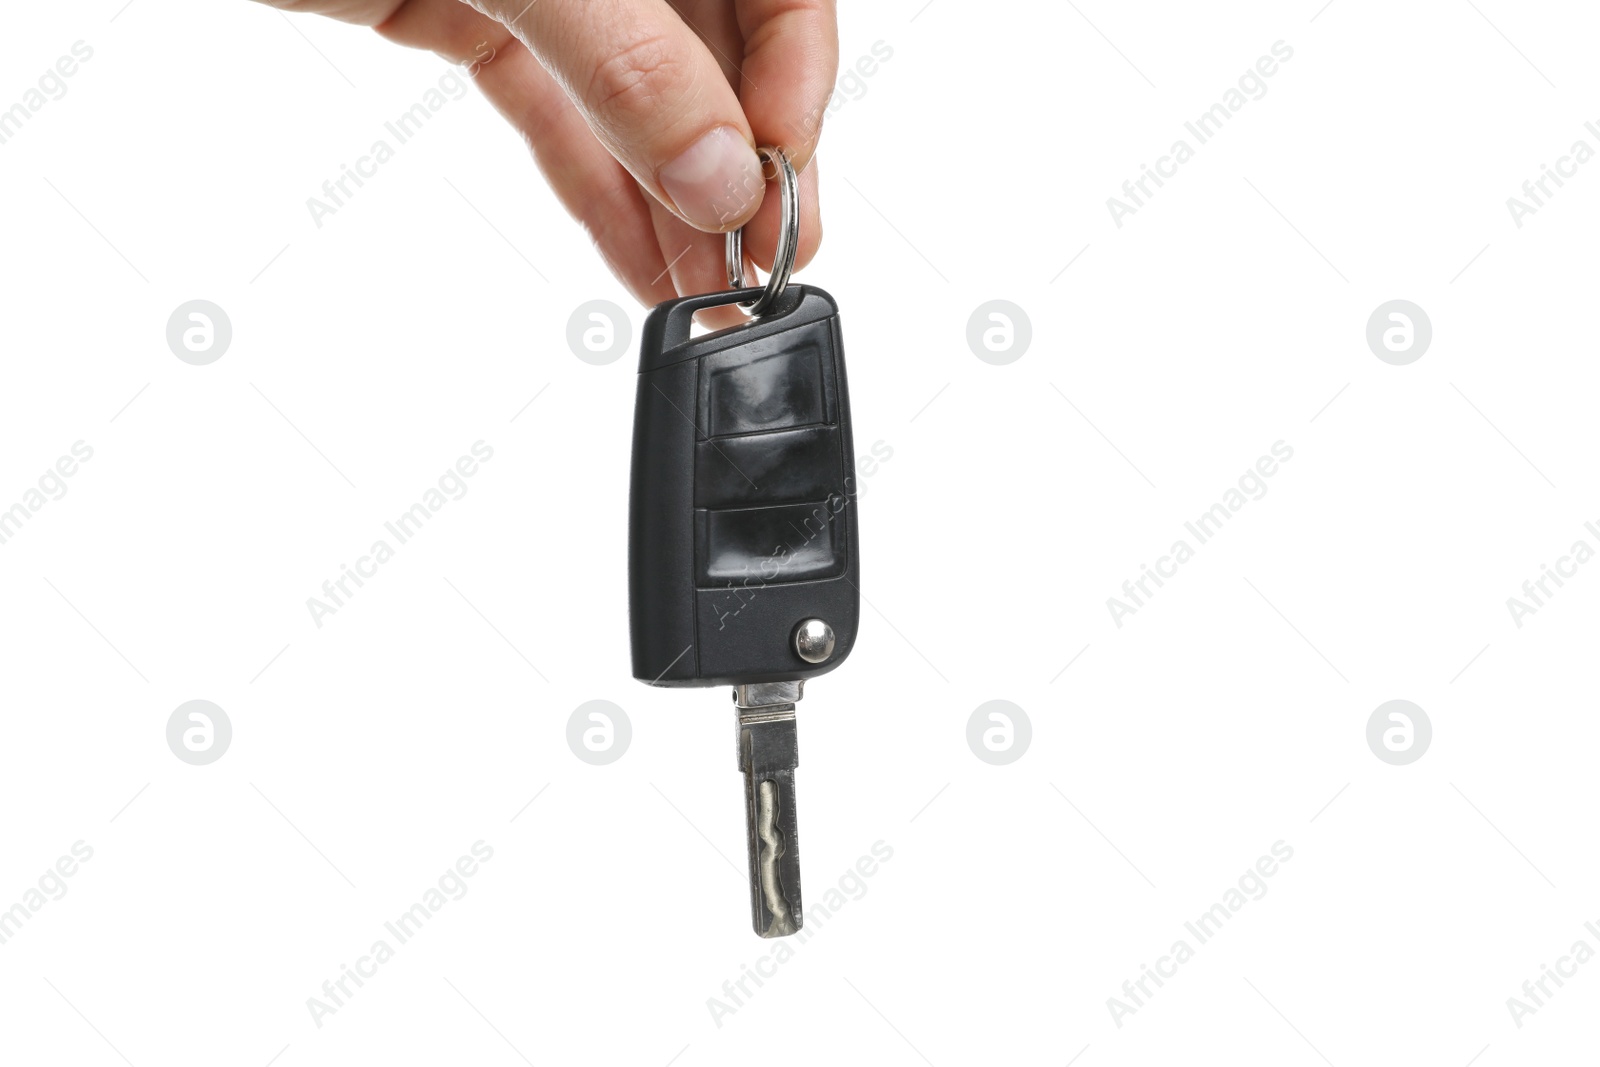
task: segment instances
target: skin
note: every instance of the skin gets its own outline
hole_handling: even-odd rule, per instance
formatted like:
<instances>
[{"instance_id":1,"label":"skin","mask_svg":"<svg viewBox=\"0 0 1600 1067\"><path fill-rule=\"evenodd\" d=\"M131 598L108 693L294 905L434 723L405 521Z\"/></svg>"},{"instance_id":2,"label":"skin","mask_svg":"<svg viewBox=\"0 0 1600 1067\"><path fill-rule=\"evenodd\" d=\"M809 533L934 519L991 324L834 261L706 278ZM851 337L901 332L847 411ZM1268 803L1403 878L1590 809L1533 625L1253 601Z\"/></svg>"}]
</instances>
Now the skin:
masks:
<instances>
[{"instance_id":1,"label":"skin","mask_svg":"<svg viewBox=\"0 0 1600 1067\"><path fill-rule=\"evenodd\" d=\"M692 225L667 194L659 177L662 169L712 129L729 126L750 146L782 146L800 174L801 219L797 269L811 260L821 243L821 226L815 156L821 116L834 89L838 48L834 0L507 0L259 0L282 10L315 13L370 27L397 44L431 50L454 64L479 62L474 77L481 91L527 142L540 169L570 214L584 226L611 270L644 305L727 288L722 232L745 225L746 264L770 265L775 257L780 199L759 185L726 218ZM700 316L709 326L728 326L744 320L742 312L724 307Z\"/></svg>"}]
</instances>

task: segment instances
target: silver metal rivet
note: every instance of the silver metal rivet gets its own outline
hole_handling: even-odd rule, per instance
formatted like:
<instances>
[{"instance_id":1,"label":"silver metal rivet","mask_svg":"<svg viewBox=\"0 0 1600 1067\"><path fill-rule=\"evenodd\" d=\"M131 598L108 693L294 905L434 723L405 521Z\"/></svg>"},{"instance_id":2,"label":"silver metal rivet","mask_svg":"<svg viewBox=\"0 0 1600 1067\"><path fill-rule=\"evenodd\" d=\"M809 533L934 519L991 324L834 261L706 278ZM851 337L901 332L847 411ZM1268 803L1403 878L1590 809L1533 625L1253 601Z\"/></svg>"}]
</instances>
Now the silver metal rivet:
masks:
<instances>
[{"instance_id":1,"label":"silver metal rivet","mask_svg":"<svg viewBox=\"0 0 1600 1067\"><path fill-rule=\"evenodd\" d=\"M807 619L797 627L794 637L795 650L802 660L812 664L820 664L827 661L832 655L835 648L835 634L831 627L821 619Z\"/></svg>"}]
</instances>

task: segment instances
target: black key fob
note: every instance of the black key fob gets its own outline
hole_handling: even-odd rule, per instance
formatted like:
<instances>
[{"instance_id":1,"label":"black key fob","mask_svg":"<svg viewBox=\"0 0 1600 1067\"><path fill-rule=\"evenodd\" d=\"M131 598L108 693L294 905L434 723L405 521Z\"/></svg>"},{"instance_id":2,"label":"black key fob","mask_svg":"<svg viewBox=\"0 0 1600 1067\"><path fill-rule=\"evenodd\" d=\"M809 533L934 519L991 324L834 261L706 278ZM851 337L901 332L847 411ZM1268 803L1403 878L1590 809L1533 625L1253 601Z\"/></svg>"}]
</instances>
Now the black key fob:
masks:
<instances>
[{"instance_id":1,"label":"black key fob","mask_svg":"<svg viewBox=\"0 0 1600 1067\"><path fill-rule=\"evenodd\" d=\"M691 328L696 311L759 297L761 289L735 290L667 302L652 310L644 326L636 398L630 498L629 588L633 675L652 686L690 687L800 681L834 670L851 652L859 619L857 526L852 435L838 307L826 291L792 283L765 314L735 327L693 338Z\"/></svg>"}]
</instances>

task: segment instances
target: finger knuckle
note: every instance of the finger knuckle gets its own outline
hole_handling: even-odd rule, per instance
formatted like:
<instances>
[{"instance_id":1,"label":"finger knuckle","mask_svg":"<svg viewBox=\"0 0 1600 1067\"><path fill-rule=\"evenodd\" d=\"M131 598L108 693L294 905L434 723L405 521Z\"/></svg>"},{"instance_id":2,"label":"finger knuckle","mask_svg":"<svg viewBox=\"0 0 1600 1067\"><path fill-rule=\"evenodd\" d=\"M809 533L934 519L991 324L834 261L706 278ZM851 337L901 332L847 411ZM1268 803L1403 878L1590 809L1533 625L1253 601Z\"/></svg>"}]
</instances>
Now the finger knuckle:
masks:
<instances>
[{"instance_id":1,"label":"finger knuckle","mask_svg":"<svg viewBox=\"0 0 1600 1067\"><path fill-rule=\"evenodd\" d=\"M592 109L602 115L613 118L652 112L671 101L675 87L680 84L684 71L683 61L676 56L669 40L662 36L642 37L608 53L597 63L585 95Z\"/></svg>"}]
</instances>

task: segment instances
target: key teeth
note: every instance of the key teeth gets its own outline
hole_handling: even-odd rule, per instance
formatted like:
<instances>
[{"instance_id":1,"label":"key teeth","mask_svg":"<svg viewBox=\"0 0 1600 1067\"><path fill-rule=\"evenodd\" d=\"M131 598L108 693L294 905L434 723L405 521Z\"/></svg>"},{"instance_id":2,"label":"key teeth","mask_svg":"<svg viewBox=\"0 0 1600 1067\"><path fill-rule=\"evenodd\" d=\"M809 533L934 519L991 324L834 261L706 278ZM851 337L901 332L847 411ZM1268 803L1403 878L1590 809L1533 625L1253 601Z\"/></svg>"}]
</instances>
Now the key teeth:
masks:
<instances>
[{"instance_id":1,"label":"key teeth","mask_svg":"<svg viewBox=\"0 0 1600 1067\"><path fill-rule=\"evenodd\" d=\"M763 780L757 785L757 836L760 844L757 859L760 888L766 912L772 918L764 931L757 927L756 931L763 939L793 935L800 929L800 922L791 910L783 887L779 864L786 850L786 843L778 822L779 798L780 791L775 781Z\"/></svg>"},{"instance_id":2,"label":"key teeth","mask_svg":"<svg viewBox=\"0 0 1600 1067\"><path fill-rule=\"evenodd\" d=\"M794 701L800 696L800 682L763 687L742 687L736 692L738 753L745 786L747 859L750 884L753 932L768 939L796 934L803 924L799 844L795 797L795 771L799 763Z\"/></svg>"}]
</instances>

